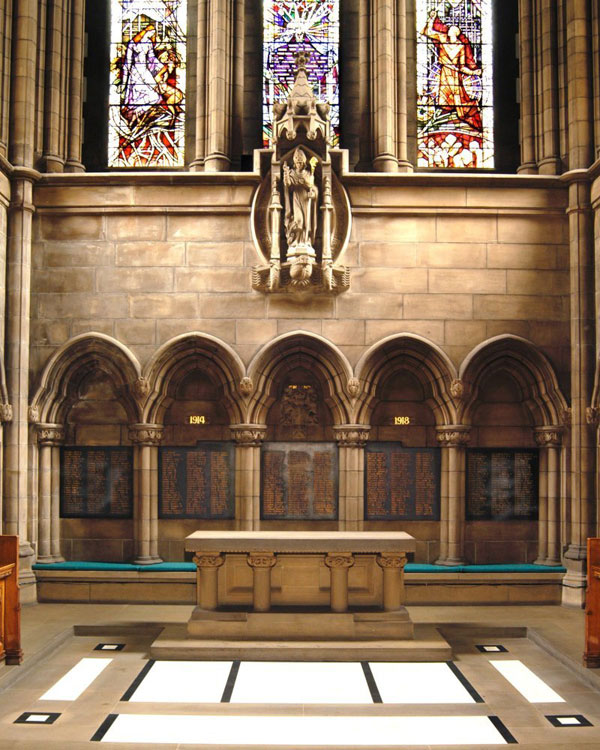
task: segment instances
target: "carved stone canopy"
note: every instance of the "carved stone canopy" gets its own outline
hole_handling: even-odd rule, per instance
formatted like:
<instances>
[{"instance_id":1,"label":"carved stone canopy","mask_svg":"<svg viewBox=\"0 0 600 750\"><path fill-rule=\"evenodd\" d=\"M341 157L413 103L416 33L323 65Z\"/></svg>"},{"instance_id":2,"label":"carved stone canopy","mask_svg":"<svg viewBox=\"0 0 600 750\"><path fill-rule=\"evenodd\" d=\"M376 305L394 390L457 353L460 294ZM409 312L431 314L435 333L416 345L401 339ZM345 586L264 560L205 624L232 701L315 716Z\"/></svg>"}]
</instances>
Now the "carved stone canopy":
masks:
<instances>
[{"instance_id":1,"label":"carved stone canopy","mask_svg":"<svg viewBox=\"0 0 600 750\"><path fill-rule=\"evenodd\" d=\"M297 56L296 78L287 102L274 104L274 139L270 165L263 170L263 179L255 198L252 210L252 226L255 245L262 262L253 269L253 288L263 292L304 294L317 292L335 294L346 290L349 285L349 271L338 262L348 243L351 217L349 199L334 169L329 151L330 137L329 105L317 101L307 78L306 67L310 53L302 50Z\"/></svg>"}]
</instances>

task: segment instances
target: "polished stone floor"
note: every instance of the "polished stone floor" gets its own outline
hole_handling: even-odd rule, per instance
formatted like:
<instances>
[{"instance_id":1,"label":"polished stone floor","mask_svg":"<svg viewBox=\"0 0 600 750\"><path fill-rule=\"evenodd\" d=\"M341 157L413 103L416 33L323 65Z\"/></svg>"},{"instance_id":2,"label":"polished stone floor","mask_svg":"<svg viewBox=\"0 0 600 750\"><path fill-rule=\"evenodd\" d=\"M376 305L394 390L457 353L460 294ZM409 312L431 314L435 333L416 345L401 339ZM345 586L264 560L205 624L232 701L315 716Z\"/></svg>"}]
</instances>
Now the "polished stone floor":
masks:
<instances>
[{"instance_id":1,"label":"polished stone floor","mask_svg":"<svg viewBox=\"0 0 600 750\"><path fill-rule=\"evenodd\" d=\"M583 646L583 611L549 606L481 607L411 607L410 612L415 623L437 623L453 647L454 660L447 663L184 661L154 661L148 658L148 647L164 623L183 622L190 616L191 606L42 604L23 607L23 640L26 658L22 667L0 667L0 748L48 748L109 747L296 748L487 748L516 743L533 750L544 748L600 748L600 670L584 670L580 663Z\"/></svg>"}]
</instances>

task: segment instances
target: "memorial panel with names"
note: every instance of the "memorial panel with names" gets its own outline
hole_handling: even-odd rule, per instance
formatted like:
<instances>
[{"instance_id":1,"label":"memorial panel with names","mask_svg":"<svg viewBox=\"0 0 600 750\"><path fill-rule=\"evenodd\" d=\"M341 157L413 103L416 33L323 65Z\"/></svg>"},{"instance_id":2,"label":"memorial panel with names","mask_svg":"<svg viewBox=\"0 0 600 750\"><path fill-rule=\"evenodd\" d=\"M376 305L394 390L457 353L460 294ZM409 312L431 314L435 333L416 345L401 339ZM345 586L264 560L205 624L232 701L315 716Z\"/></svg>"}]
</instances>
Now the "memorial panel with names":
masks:
<instances>
[{"instance_id":1,"label":"memorial panel with names","mask_svg":"<svg viewBox=\"0 0 600 750\"><path fill-rule=\"evenodd\" d=\"M234 479L234 443L221 442L219 443L200 443L194 447L177 447L163 446L159 448L159 518L168 519L180 518L231 519L235 516Z\"/></svg>"},{"instance_id":2,"label":"memorial panel with names","mask_svg":"<svg viewBox=\"0 0 600 750\"><path fill-rule=\"evenodd\" d=\"M495 449L471 449L467 451L466 494L466 516L468 520L536 520L538 516L538 449L523 449L497 448Z\"/></svg>"},{"instance_id":3,"label":"memorial panel with names","mask_svg":"<svg viewBox=\"0 0 600 750\"><path fill-rule=\"evenodd\" d=\"M133 452L132 447L66 446L61 449L60 513L63 518L131 518L133 514Z\"/></svg>"},{"instance_id":4,"label":"memorial panel with names","mask_svg":"<svg viewBox=\"0 0 600 750\"><path fill-rule=\"evenodd\" d=\"M336 520L338 515L338 462L337 445L333 443L309 443L292 442L288 443L267 443L263 445L261 473L261 518L268 520Z\"/></svg>"},{"instance_id":5,"label":"memorial panel with names","mask_svg":"<svg viewBox=\"0 0 600 750\"><path fill-rule=\"evenodd\" d=\"M365 450L365 519L370 520L439 520L440 504L440 451L436 448L405 448L395 442L385 443L369 443Z\"/></svg>"}]
</instances>

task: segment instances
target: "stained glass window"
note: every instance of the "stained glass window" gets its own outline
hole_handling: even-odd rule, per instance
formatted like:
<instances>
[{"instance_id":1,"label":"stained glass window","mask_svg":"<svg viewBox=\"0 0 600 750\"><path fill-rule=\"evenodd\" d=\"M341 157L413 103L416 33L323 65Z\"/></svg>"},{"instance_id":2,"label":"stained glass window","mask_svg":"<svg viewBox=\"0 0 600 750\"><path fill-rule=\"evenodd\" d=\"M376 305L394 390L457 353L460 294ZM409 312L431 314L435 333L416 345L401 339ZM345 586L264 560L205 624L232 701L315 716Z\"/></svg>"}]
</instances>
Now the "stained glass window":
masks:
<instances>
[{"instance_id":1,"label":"stained glass window","mask_svg":"<svg viewBox=\"0 0 600 750\"><path fill-rule=\"evenodd\" d=\"M178 167L184 165L184 139L186 40L186 0L111 0L111 26L108 165L112 167Z\"/></svg>"},{"instance_id":2,"label":"stained glass window","mask_svg":"<svg viewBox=\"0 0 600 750\"><path fill-rule=\"evenodd\" d=\"M492 0L418 0L417 5L417 92L418 166L440 168L494 168L492 44Z\"/></svg>"},{"instance_id":3,"label":"stained glass window","mask_svg":"<svg viewBox=\"0 0 600 750\"><path fill-rule=\"evenodd\" d=\"M269 145L272 133L272 108L274 102L286 100L293 81L296 68L294 56L301 48L311 55L307 67L309 81L313 84L316 98L329 103L334 146L339 140L339 0L264 0L263 91L263 141L265 148Z\"/></svg>"}]
</instances>

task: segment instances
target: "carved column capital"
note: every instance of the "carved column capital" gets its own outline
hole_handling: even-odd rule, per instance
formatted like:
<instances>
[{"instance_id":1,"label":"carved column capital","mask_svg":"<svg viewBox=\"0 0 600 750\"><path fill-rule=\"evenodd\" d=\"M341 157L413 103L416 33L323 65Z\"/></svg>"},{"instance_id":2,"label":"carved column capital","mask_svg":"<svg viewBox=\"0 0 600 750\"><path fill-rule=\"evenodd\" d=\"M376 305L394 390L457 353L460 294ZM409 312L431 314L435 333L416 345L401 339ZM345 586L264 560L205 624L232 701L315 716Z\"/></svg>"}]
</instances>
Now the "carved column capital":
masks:
<instances>
[{"instance_id":1,"label":"carved column capital","mask_svg":"<svg viewBox=\"0 0 600 750\"><path fill-rule=\"evenodd\" d=\"M0 403L0 423L12 422L13 417L13 406L9 403Z\"/></svg>"},{"instance_id":2,"label":"carved column capital","mask_svg":"<svg viewBox=\"0 0 600 750\"><path fill-rule=\"evenodd\" d=\"M368 425L340 425L333 427L335 438L340 447L363 447L368 440L371 427Z\"/></svg>"},{"instance_id":3,"label":"carved column capital","mask_svg":"<svg viewBox=\"0 0 600 750\"><path fill-rule=\"evenodd\" d=\"M347 569L353 566L355 561L352 553L338 552L334 552L332 553L328 553L325 558L325 565L330 568L337 569Z\"/></svg>"},{"instance_id":4,"label":"carved column capital","mask_svg":"<svg viewBox=\"0 0 600 750\"><path fill-rule=\"evenodd\" d=\"M382 553L377 556L377 564L384 569L403 569L407 561L407 556L403 553Z\"/></svg>"},{"instance_id":5,"label":"carved column capital","mask_svg":"<svg viewBox=\"0 0 600 750\"><path fill-rule=\"evenodd\" d=\"M198 568L208 568L215 569L221 566L225 562L225 558L219 553L199 553L193 557L193 561Z\"/></svg>"},{"instance_id":6,"label":"carved column capital","mask_svg":"<svg viewBox=\"0 0 600 750\"><path fill-rule=\"evenodd\" d=\"M265 437L267 429L265 425L251 424L238 424L236 425L231 425L230 428L233 439L239 444L250 446L260 446Z\"/></svg>"},{"instance_id":7,"label":"carved column capital","mask_svg":"<svg viewBox=\"0 0 600 750\"><path fill-rule=\"evenodd\" d=\"M443 447L463 447L469 444L471 434L471 430L470 426L464 425L449 425L437 428L437 442Z\"/></svg>"},{"instance_id":8,"label":"carved column capital","mask_svg":"<svg viewBox=\"0 0 600 750\"><path fill-rule=\"evenodd\" d=\"M247 555L246 561L249 566L253 568L270 568L274 567L277 561L275 553L266 551L258 551L256 552L252 552Z\"/></svg>"},{"instance_id":9,"label":"carved column capital","mask_svg":"<svg viewBox=\"0 0 600 750\"><path fill-rule=\"evenodd\" d=\"M162 425L154 424L137 423L129 426L129 440L136 445L146 445L155 446L159 445L163 437L163 433L164 429Z\"/></svg>"},{"instance_id":10,"label":"carved column capital","mask_svg":"<svg viewBox=\"0 0 600 750\"><path fill-rule=\"evenodd\" d=\"M47 445L54 446L62 444L65 438L65 429L63 425L51 423L38 423L36 426L37 440L40 445Z\"/></svg>"},{"instance_id":11,"label":"carved column capital","mask_svg":"<svg viewBox=\"0 0 600 750\"><path fill-rule=\"evenodd\" d=\"M562 428L555 426L547 426L535 428L534 433L535 442L540 448L551 447L560 447L562 443Z\"/></svg>"}]
</instances>

